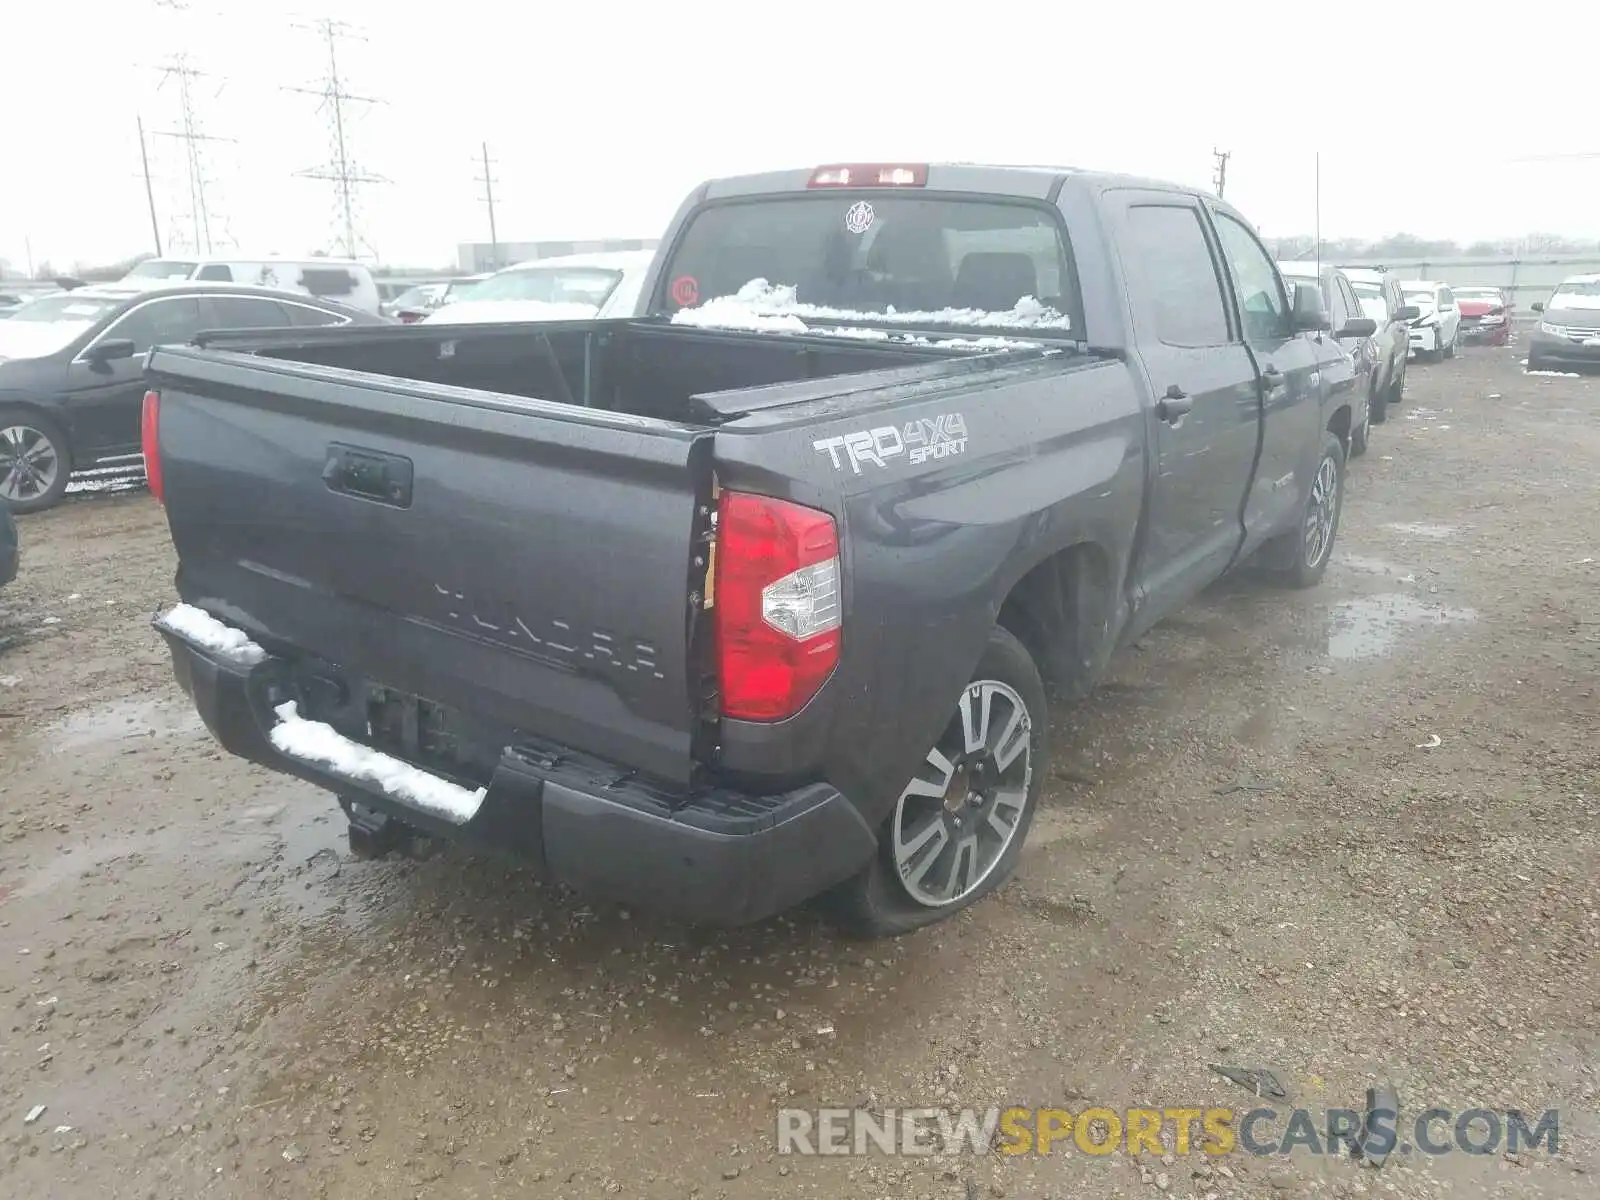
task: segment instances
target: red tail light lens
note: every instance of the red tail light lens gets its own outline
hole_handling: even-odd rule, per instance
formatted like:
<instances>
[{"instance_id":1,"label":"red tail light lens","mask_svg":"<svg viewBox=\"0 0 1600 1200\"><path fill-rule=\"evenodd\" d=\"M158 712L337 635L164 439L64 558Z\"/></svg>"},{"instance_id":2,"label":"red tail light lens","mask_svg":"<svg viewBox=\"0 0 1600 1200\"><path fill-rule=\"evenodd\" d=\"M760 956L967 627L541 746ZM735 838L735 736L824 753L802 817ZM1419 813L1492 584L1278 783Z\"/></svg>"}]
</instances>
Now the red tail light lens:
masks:
<instances>
[{"instance_id":1,"label":"red tail light lens","mask_svg":"<svg viewBox=\"0 0 1600 1200\"><path fill-rule=\"evenodd\" d=\"M731 718L769 723L794 715L815 695L839 662L841 641L838 531L830 514L778 499L726 491L719 500L714 588L722 714Z\"/></svg>"},{"instance_id":2,"label":"red tail light lens","mask_svg":"<svg viewBox=\"0 0 1600 1200\"><path fill-rule=\"evenodd\" d=\"M141 418L141 447L144 459L149 490L158 502L164 504L164 490L159 447L159 428L160 394L153 389L144 394Z\"/></svg>"},{"instance_id":3,"label":"red tail light lens","mask_svg":"<svg viewBox=\"0 0 1600 1200\"><path fill-rule=\"evenodd\" d=\"M808 187L926 187L928 168L926 164L831 164L816 168L808 182Z\"/></svg>"}]
</instances>

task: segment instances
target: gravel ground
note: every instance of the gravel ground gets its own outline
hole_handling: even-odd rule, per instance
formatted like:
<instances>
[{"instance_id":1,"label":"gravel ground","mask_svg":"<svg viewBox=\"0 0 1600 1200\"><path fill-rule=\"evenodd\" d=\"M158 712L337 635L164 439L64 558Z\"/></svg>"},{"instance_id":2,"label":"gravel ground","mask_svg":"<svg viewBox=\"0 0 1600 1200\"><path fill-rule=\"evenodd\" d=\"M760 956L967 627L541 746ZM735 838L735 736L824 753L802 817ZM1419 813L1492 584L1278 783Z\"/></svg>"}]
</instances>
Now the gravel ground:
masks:
<instances>
[{"instance_id":1,"label":"gravel ground","mask_svg":"<svg viewBox=\"0 0 1600 1200\"><path fill-rule=\"evenodd\" d=\"M0 1000L12 1011L0 1049L0 1194L18 1197L1026 1197L1597 1196L1600 982L1597 974L1600 580L1600 378L1526 377L1513 350L1475 349L1439 366L1413 365L1408 397L1355 464L1335 564L1321 589L1293 595L1229 581L1122 655L1093 699L1055 714L1055 772L1016 881L959 919L891 944L843 943L806 912L733 933L687 929L543 888L516 866L447 854L422 863L350 861L330 797L222 755L179 695L148 615L171 600L173 560L160 511L145 493L86 495L23 523L23 574L0 598L0 799ZM1246 1092L1209 1071L1212 1061L1272 1068L1305 1107L1355 1107L1375 1080L1392 1080L1409 1115L1426 1107L1562 1109L1559 1154L1394 1156L1380 1172L1331 1158L1084 1155L803 1158L774 1153L777 1106L1252 1105Z\"/></svg>"}]
</instances>

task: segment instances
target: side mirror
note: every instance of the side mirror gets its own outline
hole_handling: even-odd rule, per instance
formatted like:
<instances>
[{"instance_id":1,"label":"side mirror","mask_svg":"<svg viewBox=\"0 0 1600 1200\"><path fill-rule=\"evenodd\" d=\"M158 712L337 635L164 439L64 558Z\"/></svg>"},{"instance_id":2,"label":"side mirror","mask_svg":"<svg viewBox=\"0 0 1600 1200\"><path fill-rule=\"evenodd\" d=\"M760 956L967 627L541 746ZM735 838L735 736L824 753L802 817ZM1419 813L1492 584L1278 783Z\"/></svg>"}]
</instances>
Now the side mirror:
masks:
<instances>
[{"instance_id":1,"label":"side mirror","mask_svg":"<svg viewBox=\"0 0 1600 1200\"><path fill-rule=\"evenodd\" d=\"M1414 305L1403 305L1396 311L1396 318L1402 321L1412 321L1420 318L1420 309Z\"/></svg>"},{"instance_id":2,"label":"side mirror","mask_svg":"<svg viewBox=\"0 0 1600 1200\"><path fill-rule=\"evenodd\" d=\"M1321 332L1330 330L1331 324L1319 284L1295 283L1292 319L1294 332Z\"/></svg>"},{"instance_id":3,"label":"side mirror","mask_svg":"<svg viewBox=\"0 0 1600 1200\"><path fill-rule=\"evenodd\" d=\"M1339 330L1335 336L1340 339L1353 338L1365 338L1375 336L1377 329L1377 324L1372 318L1353 318Z\"/></svg>"},{"instance_id":4,"label":"side mirror","mask_svg":"<svg viewBox=\"0 0 1600 1200\"><path fill-rule=\"evenodd\" d=\"M87 354L87 360L92 363L98 365L133 357L137 351L133 339L120 338L118 339L106 339L96 344Z\"/></svg>"},{"instance_id":5,"label":"side mirror","mask_svg":"<svg viewBox=\"0 0 1600 1200\"><path fill-rule=\"evenodd\" d=\"M1541 313L1545 311L1545 306L1543 302L1534 302L1531 307L1531 310L1536 313Z\"/></svg>"}]
</instances>

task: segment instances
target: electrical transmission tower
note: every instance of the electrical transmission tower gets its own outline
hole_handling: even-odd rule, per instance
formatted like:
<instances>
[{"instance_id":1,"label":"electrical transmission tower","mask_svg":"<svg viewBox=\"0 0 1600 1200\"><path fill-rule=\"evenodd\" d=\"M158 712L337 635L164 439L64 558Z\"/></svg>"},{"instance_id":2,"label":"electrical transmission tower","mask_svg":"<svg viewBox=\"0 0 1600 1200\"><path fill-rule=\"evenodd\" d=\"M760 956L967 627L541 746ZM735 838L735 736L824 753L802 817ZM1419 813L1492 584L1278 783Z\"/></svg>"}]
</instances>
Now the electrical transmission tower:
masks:
<instances>
[{"instance_id":1,"label":"electrical transmission tower","mask_svg":"<svg viewBox=\"0 0 1600 1200\"><path fill-rule=\"evenodd\" d=\"M493 163L489 156L487 143L482 143L481 158L483 176L476 177L476 181L484 185L484 199L487 209L491 247L491 269L498 271L501 267L495 213L493 187L496 181L491 170Z\"/></svg>"},{"instance_id":2,"label":"electrical transmission tower","mask_svg":"<svg viewBox=\"0 0 1600 1200\"><path fill-rule=\"evenodd\" d=\"M327 164L295 173L300 177L330 182L334 185L336 204L342 235L340 240L344 257L357 258L362 247L372 248L357 229L358 191L364 185L391 182L382 176L365 171L355 162L350 145L351 105L382 103L378 99L356 95L346 91L338 62L338 46L341 41L362 40L345 22L325 18L308 25L296 26L316 33L326 45L328 70L319 87L293 87L284 89L318 97L320 110L329 120L332 156Z\"/></svg>"},{"instance_id":3,"label":"electrical transmission tower","mask_svg":"<svg viewBox=\"0 0 1600 1200\"><path fill-rule=\"evenodd\" d=\"M1228 161L1231 157L1231 152L1213 150L1214 166L1213 181L1216 193L1219 198L1223 197L1225 188L1227 165Z\"/></svg>"},{"instance_id":4,"label":"electrical transmission tower","mask_svg":"<svg viewBox=\"0 0 1600 1200\"><path fill-rule=\"evenodd\" d=\"M212 182L207 173L206 148L209 144L233 140L203 133L197 108L194 83L206 75L191 66L185 54L179 52L158 68L162 76L157 90L174 82L179 109L178 128L154 131L155 135L182 142L188 187L188 211L192 250L199 254L210 254L213 249L213 219L207 191Z\"/></svg>"}]
</instances>

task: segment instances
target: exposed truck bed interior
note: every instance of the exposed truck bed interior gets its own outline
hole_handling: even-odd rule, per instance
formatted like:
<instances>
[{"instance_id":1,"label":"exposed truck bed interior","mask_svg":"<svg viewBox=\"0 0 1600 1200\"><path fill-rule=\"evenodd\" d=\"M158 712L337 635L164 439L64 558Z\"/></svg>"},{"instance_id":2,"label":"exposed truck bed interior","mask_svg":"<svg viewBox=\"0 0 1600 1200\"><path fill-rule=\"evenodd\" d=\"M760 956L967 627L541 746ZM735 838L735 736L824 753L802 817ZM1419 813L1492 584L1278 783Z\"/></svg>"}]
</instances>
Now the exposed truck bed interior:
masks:
<instances>
[{"instance_id":1,"label":"exposed truck bed interior","mask_svg":"<svg viewBox=\"0 0 1600 1200\"><path fill-rule=\"evenodd\" d=\"M381 327L239 332L202 335L201 344L214 349L248 351L269 358L575 405L680 423L712 424L773 403L795 403L810 389L781 388L781 395L763 396L759 388L819 380L818 395L837 390L837 377L900 368L895 376L876 383L946 380L988 366L994 351L969 340L941 346L934 340L955 341L953 333L922 334L920 340L779 333L764 336L639 321L588 321L511 325ZM719 394L755 389L735 398Z\"/></svg>"}]
</instances>

